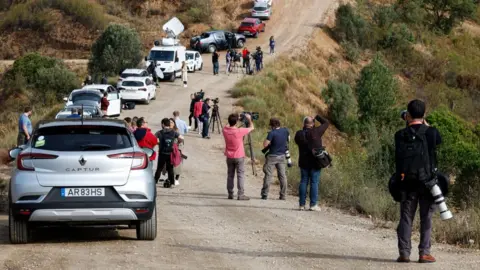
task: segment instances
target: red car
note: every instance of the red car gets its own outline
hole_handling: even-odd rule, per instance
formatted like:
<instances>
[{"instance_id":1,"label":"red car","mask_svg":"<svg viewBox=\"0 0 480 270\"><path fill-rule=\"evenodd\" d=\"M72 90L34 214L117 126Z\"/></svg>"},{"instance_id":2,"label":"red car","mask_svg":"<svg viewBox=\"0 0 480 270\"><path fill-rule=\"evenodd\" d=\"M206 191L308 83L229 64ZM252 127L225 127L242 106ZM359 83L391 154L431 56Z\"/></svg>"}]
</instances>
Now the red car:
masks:
<instances>
[{"instance_id":1,"label":"red car","mask_svg":"<svg viewBox=\"0 0 480 270\"><path fill-rule=\"evenodd\" d=\"M246 36L252 36L256 38L257 38L260 32L264 32L266 27L265 23L260 20L261 19L251 18L245 18L242 22L237 32Z\"/></svg>"}]
</instances>

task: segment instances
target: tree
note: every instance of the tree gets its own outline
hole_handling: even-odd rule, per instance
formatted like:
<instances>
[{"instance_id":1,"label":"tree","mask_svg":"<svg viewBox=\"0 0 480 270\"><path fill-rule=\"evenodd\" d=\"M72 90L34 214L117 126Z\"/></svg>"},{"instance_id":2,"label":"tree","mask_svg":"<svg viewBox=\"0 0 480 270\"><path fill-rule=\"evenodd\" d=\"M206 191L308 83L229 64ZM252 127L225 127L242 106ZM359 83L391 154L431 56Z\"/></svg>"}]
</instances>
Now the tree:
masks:
<instances>
[{"instance_id":1,"label":"tree","mask_svg":"<svg viewBox=\"0 0 480 270\"><path fill-rule=\"evenodd\" d=\"M362 120L371 121L384 120L389 121L388 117L391 115L390 111L395 107L398 84L389 68L382 62L381 58L377 55L370 64L362 69L356 89L360 111L362 115Z\"/></svg>"},{"instance_id":2,"label":"tree","mask_svg":"<svg viewBox=\"0 0 480 270\"><path fill-rule=\"evenodd\" d=\"M475 3L471 0L423 0L422 6L427 12L427 20L431 27L441 30L445 33L449 33L456 25L462 22L466 19L472 17L476 9Z\"/></svg>"},{"instance_id":3,"label":"tree","mask_svg":"<svg viewBox=\"0 0 480 270\"><path fill-rule=\"evenodd\" d=\"M136 67L140 62L142 58L142 44L138 34L134 29L118 24L110 24L107 28L95 42L92 47L92 53L88 65L88 69L92 74L99 73L104 73L108 75L112 75L120 73L123 69Z\"/></svg>"},{"instance_id":4,"label":"tree","mask_svg":"<svg viewBox=\"0 0 480 270\"><path fill-rule=\"evenodd\" d=\"M329 80L327 84L327 88L323 89L322 94L328 106L329 114L332 120L340 131L343 131L351 134L355 132L357 127L358 115L358 108L356 99L353 91L350 86L344 83L338 82L333 80Z\"/></svg>"}]
</instances>

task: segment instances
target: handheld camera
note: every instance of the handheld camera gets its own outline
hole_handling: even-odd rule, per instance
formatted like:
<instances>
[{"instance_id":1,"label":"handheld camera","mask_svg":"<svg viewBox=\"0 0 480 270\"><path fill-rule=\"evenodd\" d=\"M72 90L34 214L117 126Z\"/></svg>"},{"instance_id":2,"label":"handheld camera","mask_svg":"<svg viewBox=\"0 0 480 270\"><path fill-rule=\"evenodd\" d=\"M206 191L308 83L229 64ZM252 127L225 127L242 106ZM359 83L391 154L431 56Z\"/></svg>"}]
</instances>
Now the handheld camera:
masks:
<instances>
[{"instance_id":1,"label":"handheld camera","mask_svg":"<svg viewBox=\"0 0 480 270\"><path fill-rule=\"evenodd\" d=\"M258 120L259 118L259 113L257 112L243 112L240 114L240 118L239 120L243 123L245 127L249 127L249 122L245 116L247 114L251 116L251 120L254 121Z\"/></svg>"}]
</instances>

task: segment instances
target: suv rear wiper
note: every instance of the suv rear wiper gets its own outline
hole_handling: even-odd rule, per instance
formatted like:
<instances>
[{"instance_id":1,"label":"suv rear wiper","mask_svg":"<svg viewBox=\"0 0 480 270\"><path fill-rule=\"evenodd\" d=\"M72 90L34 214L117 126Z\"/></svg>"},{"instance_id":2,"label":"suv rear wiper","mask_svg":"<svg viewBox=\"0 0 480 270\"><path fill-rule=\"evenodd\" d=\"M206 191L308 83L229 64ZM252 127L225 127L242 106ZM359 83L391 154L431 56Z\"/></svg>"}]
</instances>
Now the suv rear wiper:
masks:
<instances>
[{"instance_id":1,"label":"suv rear wiper","mask_svg":"<svg viewBox=\"0 0 480 270\"><path fill-rule=\"evenodd\" d=\"M110 145L102 144L85 144L87 145L82 145L81 148L83 150L103 150L110 149L111 147Z\"/></svg>"}]
</instances>

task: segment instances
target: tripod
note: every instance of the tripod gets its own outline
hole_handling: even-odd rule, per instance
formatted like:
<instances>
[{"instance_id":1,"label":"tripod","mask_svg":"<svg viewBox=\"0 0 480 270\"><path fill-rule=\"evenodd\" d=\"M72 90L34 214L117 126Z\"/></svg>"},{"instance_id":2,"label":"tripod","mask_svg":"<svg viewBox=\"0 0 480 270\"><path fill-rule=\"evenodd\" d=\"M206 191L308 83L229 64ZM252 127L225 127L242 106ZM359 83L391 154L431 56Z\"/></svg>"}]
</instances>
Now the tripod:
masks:
<instances>
[{"instance_id":1,"label":"tripod","mask_svg":"<svg viewBox=\"0 0 480 270\"><path fill-rule=\"evenodd\" d=\"M253 150L253 146L252 141L251 134L250 132L247 136L247 143L243 145L248 145L250 154L251 161L252 167L252 172L254 176L257 176L255 165L255 159ZM246 125L244 124L242 124L241 127L246 127Z\"/></svg>"},{"instance_id":2,"label":"tripod","mask_svg":"<svg viewBox=\"0 0 480 270\"><path fill-rule=\"evenodd\" d=\"M215 123L217 124L217 128L219 135L221 132L220 128L223 129L223 126L221 122L221 119L219 111L219 106L216 104L213 105L212 116L209 123L209 128L210 126L212 127L211 132L213 133L215 130Z\"/></svg>"}]
</instances>

